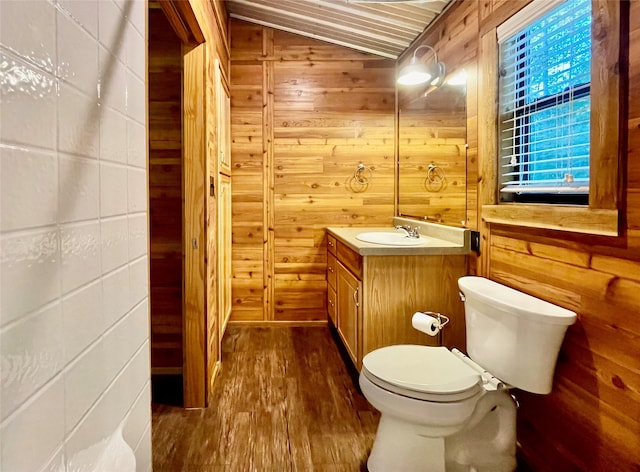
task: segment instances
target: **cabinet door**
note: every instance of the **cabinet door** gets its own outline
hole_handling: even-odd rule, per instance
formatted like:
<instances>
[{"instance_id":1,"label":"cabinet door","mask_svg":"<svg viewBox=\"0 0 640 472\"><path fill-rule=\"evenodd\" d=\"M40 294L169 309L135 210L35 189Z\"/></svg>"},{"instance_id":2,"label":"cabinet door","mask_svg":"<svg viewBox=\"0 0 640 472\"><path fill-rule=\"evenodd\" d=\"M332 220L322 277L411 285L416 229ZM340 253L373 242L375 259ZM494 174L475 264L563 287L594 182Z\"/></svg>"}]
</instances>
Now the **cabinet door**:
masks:
<instances>
[{"instance_id":1,"label":"cabinet door","mask_svg":"<svg viewBox=\"0 0 640 472\"><path fill-rule=\"evenodd\" d=\"M218 190L218 301L218 305L220 333L221 340L231 313L232 298L231 293L231 281L232 277L231 258L232 231L231 220L231 178L219 173Z\"/></svg>"},{"instance_id":2,"label":"cabinet door","mask_svg":"<svg viewBox=\"0 0 640 472\"><path fill-rule=\"evenodd\" d=\"M227 175L231 175L231 161L230 138L231 134L230 129L231 124L230 115L230 96L219 63L217 73L218 77L217 84L218 84L217 99L218 129L218 166L219 172Z\"/></svg>"},{"instance_id":3,"label":"cabinet door","mask_svg":"<svg viewBox=\"0 0 640 472\"><path fill-rule=\"evenodd\" d=\"M333 325L333 326L337 327L337 315L336 296L336 292L334 288L328 286L327 297L327 310L330 321Z\"/></svg>"},{"instance_id":4,"label":"cabinet door","mask_svg":"<svg viewBox=\"0 0 640 472\"><path fill-rule=\"evenodd\" d=\"M359 330L361 325L362 295L362 282L338 262L337 267L337 304L338 332L352 360L357 368L360 368L359 350L360 336Z\"/></svg>"},{"instance_id":5,"label":"cabinet door","mask_svg":"<svg viewBox=\"0 0 640 472\"><path fill-rule=\"evenodd\" d=\"M336 295L337 264L336 257L329 251L327 254L327 307L329 318L333 325L337 327L337 318Z\"/></svg>"}]
</instances>

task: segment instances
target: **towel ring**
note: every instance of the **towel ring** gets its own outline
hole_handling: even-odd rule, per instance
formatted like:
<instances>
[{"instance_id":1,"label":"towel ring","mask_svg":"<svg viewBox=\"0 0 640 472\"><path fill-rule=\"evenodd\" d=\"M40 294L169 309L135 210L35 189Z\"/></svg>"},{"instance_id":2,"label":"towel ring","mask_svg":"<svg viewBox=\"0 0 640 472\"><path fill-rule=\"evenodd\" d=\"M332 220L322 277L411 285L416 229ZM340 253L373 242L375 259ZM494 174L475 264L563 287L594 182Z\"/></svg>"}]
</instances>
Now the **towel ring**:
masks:
<instances>
[{"instance_id":1,"label":"towel ring","mask_svg":"<svg viewBox=\"0 0 640 472\"><path fill-rule=\"evenodd\" d=\"M428 164L427 179L430 184L441 184L445 182L446 176L445 171L440 167L432 163Z\"/></svg>"},{"instance_id":2,"label":"towel ring","mask_svg":"<svg viewBox=\"0 0 640 472\"><path fill-rule=\"evenodd\" d=\"M373 172L371 168L367 166L362 163L359 163L354 173L354 180L359 184L363 185L367 185L372 177L373 176Z\"/></svg>"}]
</instances>

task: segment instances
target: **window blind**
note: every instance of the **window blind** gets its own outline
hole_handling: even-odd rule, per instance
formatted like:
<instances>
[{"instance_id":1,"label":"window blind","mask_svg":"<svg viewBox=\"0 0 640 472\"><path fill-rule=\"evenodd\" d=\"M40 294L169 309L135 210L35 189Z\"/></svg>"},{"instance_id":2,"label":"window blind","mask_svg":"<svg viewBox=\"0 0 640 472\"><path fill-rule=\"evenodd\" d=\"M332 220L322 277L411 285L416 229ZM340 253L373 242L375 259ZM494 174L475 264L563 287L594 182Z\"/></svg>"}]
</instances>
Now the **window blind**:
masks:
<instances>
[{"instance_id":1,"label":"window blind","mask_svg":"<svg viewBox=\"0 0 640 472\"><path fill-rule=\"evenodd\" d=\"M591 34L591 0L569 0L516 29L509 26L511 35L500 40L499 101L500 125L500 175L502 200L509 200L513 194L589 194Z\"/></svg>"}]
</instances>

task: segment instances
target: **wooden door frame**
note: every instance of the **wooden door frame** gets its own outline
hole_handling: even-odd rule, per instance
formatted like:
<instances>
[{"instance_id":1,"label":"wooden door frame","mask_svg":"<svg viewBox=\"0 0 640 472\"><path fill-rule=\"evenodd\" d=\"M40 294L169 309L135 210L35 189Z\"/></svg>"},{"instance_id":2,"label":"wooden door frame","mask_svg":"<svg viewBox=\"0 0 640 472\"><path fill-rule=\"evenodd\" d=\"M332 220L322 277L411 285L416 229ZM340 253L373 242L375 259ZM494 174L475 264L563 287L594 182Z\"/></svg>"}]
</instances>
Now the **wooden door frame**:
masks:
<instances>
[{"instance_id":1,"label":"wooden door frame","mask_svg":"<svg viewBox=\"0 0 640 472\"><path fill-rule=\"evenodd\" d=\"M183 204L183 250L184 254L183 273L183 393L185 408L202 408L207 406L208 389L207 382L207 333L206 320L207 306L206 261L207 240L206 209L207 187L205 183L207 174L206 143L206 108L205 103L206 81L206 45L205 38L189 1L179 0L159 0L159 4L177 36L183 42L183 75L182 98L183 136L182 156L183 176L182 190Z\"/></svg>"}]
</instances>

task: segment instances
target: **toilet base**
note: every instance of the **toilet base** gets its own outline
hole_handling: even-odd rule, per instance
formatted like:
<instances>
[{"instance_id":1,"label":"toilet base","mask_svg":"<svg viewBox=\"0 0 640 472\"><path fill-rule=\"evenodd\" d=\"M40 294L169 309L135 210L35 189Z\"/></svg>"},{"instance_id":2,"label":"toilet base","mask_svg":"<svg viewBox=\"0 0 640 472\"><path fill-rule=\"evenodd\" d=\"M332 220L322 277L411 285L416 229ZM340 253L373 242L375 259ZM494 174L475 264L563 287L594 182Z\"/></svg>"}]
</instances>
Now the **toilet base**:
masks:
<instances>
[{"instance_id":1,"label":"toilet base","mask_svg":"<svg viewBox=\"0 0 640 472\"><path fill-rule=\"evenodd\" d=\"M467 425L452 435L434 437L432 428L388 413L382 412L378 429L371 453L367 463L369 472L390 472L395 471L414 472L513 472L516 467L515 453L516 439L516 407L509 393L503 390L487 392L476 404L476 408Z\"/></svg>"},{"instance_id":2,"label":"toilet base","mask_svg":"<svg viewBox=\"0 0 640 472\"><path fill-rule=\"evenodd\" d=\"M420 433L418 425L410 425L402 420L398 420L391 416L383 414L380 419L376 436L371 453L367 462L368 472L386 472L402 470L404 472L445 472L445 441L443 437L427 437Z\"/></svg>"}]
</instances>

